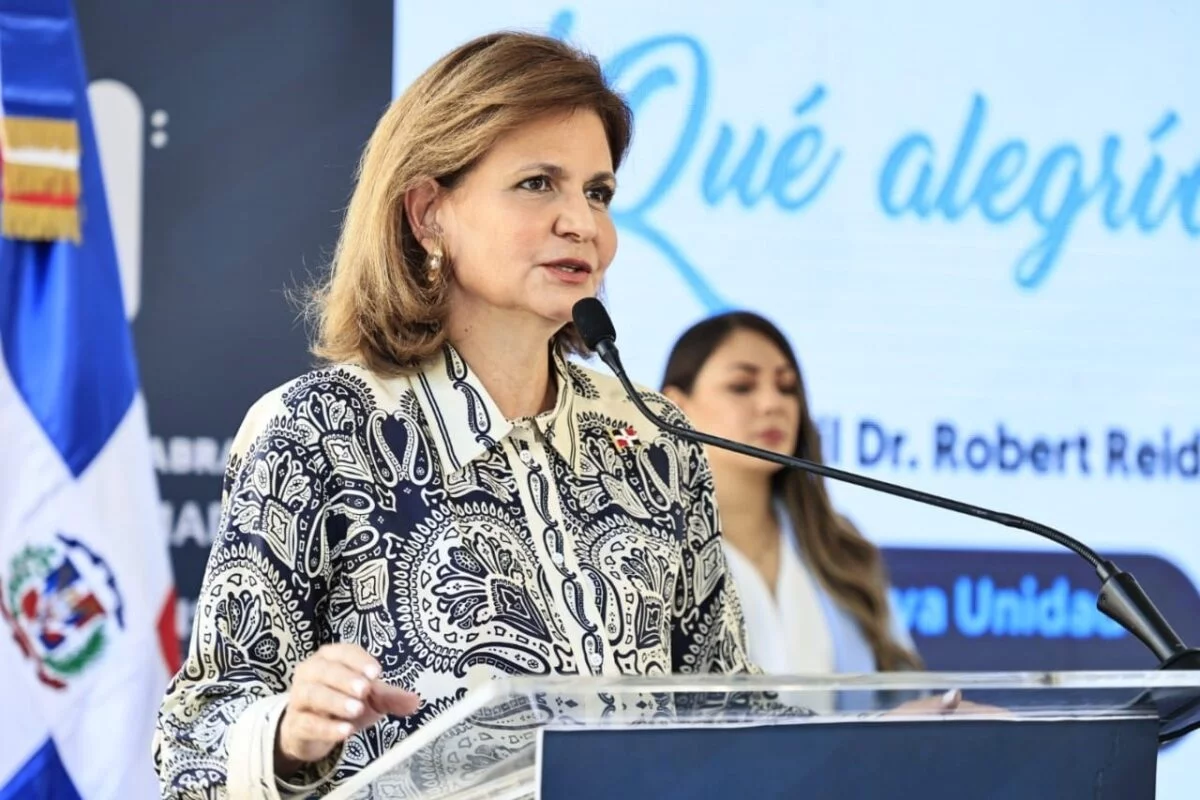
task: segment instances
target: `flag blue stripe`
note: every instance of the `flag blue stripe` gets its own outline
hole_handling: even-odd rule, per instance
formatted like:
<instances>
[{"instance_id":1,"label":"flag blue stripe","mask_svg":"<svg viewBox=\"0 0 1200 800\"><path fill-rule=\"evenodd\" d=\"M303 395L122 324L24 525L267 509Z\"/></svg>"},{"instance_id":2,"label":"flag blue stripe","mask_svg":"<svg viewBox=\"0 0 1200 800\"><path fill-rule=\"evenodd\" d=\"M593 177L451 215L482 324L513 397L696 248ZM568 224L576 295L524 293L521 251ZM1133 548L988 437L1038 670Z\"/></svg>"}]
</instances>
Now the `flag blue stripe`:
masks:
<instances>
[{"instance_id":1,"label":"flag blue stripe","mask_svg":"<svg viewBox=\"0 0 1200 800\"><path fill-rule=\"evenodd\" d=\"M20 394L75 477L81 474L93 460L129 409L138 387L130 329L124 314L118 268L86 91L81 51L75 29L76 45L73 49L73 69L81 145L82 243L0 240L0 347L6 366Z\"/></svg>"},{"instance_id":2,"label":"flag blue stripe","mask_svg":"<svg viewBox=\"0 0 1200 800\"><path fill-rule=\"evenodd\" d=\"M49 738L4 786L0 787L0 800L82 800L62 762L53 740Z\"/></svg>"},{"instance_id":3,"label":"flag blue stripe","mask_svg":"<svg viewBox=\"0 0 1200 800\"><path fill-rule=\"evenodd\" d=\"M70 120L74 118L69 106L56 105L67 98L50 97L44 94L33 97L14 92L8 92L3 99L4 114L14 117L34 117L48 119Z\"/></svg>"},{"instance_id":4,"label":"flag blue stripe","mask_svg":"<svg viewBox=\"0 0 1200 800\"><path fill-rule=\"evenodd\" d=\"M60 0L40 0L36 3L9 0L0 3L0 73L3 77L3 103L6 114L56 117L73 109L74 103L71 91L77 70L71 40L75 32L69 7Z\"/></svg>"}]
</instances>

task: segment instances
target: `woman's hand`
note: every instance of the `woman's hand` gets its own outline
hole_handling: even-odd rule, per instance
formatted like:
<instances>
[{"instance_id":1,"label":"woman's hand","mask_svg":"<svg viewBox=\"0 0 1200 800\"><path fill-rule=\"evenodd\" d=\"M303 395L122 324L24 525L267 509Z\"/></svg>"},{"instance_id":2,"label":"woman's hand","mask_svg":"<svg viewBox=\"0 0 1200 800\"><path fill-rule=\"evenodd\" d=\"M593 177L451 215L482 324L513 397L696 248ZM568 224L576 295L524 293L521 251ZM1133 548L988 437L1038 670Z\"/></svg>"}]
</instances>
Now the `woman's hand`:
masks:
<instances>
[{"instance_id":1,"label":"woman's hand","mask_svg":"<svg viewBox=\"0 0 1200 800\"><path fill-rule=\"evenodd\" d=\"M890 715L913 714L948 714L957 712L971 714L986 714L1005 713L1005 709L995 706L964 701L960 690L952 689L941 695L922 698L906 702L886 713Z\"/></svg>"},{"instance_id":2,"label":"woman's hand","mask_svg":"<svg viewBox=\"0 0 1200 800\"><path fill-rule=\"evenodd\" d=\"M351 644L330 644L322 647L296 668L287 706L282 716L276 733L275 764L277 776L286 778L306 763L320 761L351 734L373 724L385 715L409 716L417 710L420 701L415 693L393 687L378 679L382 671L378 662L359 646Z\"/></svg>"}]
</instances>

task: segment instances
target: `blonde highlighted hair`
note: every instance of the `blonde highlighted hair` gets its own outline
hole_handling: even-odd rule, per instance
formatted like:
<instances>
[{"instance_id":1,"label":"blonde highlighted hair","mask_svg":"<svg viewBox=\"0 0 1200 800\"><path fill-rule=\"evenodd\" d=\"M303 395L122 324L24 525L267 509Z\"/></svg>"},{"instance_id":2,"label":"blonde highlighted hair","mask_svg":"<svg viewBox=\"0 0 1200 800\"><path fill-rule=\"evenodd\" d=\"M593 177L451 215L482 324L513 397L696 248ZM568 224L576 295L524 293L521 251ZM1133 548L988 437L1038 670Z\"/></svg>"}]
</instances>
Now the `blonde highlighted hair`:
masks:
<instances>
[{"instance_id":1,"label":"blonde highlighted hair","mask_svg":"<svg viewBox=\"0 0 1200 800\"><path fill-rule=\"evenodd\" d=\"M446 339L447 287L453 276L452 265L443 261L441 276L432 276L427 253L405 215L405 194L429 178L451 191L502 135L543 114L584 109L596 112L605 129L615 171L629 147L633 117L627 103L609 87L595 58L555 39L526 33L504 32L483 36L458 47L424 72L385 112L366 145L327 280L312 295L308 309L317 326L313 354L330 362L357 362L386 375L406 372L438 352ZM568 351L583 351L583 344L569 324L557 334L556 343Z\"/></svg>"}]
</instances>

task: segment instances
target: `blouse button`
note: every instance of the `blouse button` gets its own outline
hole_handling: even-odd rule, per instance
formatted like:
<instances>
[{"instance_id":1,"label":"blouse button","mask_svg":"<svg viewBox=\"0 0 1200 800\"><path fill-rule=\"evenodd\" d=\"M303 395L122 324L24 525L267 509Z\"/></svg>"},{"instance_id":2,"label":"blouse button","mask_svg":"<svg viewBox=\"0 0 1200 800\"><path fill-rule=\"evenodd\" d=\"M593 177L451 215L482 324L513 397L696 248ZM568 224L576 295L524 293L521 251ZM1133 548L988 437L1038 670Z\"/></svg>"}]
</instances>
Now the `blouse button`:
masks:
<instances>
[{"instance_id":1,"label":"blouse button","mask_svg":"<svg viewBox=\"0 0 1200 800\"><path fill-rule=\"evenodd\" d=\"M532 465L533 461L533 457L529 451L523 448L520 452L520 458L522 462L526 465Z\"/></svg>"},{"instance_id":2,"label":"blouse button","mask_svg":"<svg viewBox=\"0 0 1200 800\"><path fill-rule=\"evenodd\" d=\"M551 554L552 561L558 566L562 566L565 560L563 554L556 551Z\"/></svg>"},{"instance_id":3,"label":"blouse button","mask_svg":"<svg viewBox=\"0 0 1200 800\"><path fill-rule=\"evenodd\" d=\"M588 653L588 663L594 668L599 668L603 662L603 655L597 652Z\"/></svg>"}]
</instances>

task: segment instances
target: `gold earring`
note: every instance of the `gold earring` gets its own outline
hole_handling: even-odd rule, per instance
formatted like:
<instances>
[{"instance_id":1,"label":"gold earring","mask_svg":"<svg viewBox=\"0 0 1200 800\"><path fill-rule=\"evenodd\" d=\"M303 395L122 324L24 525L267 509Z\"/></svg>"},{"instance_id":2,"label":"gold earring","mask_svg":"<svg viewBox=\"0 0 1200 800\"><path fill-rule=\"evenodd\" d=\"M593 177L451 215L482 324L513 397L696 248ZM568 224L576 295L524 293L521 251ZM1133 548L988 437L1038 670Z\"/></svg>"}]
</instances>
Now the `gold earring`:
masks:
<instances>
[{"instance_id":1,"label":"gold earring","mask_svg":"<svg viewBox=\"0 0 1200 800\"><path fill-rule=\"evenodd\" d=\"M426 282L431 289L440 291L446 280L445 269L445 258L442 246L440 241L436 241L429 250L426 262Z\"/></svg>"}]
</instances>

